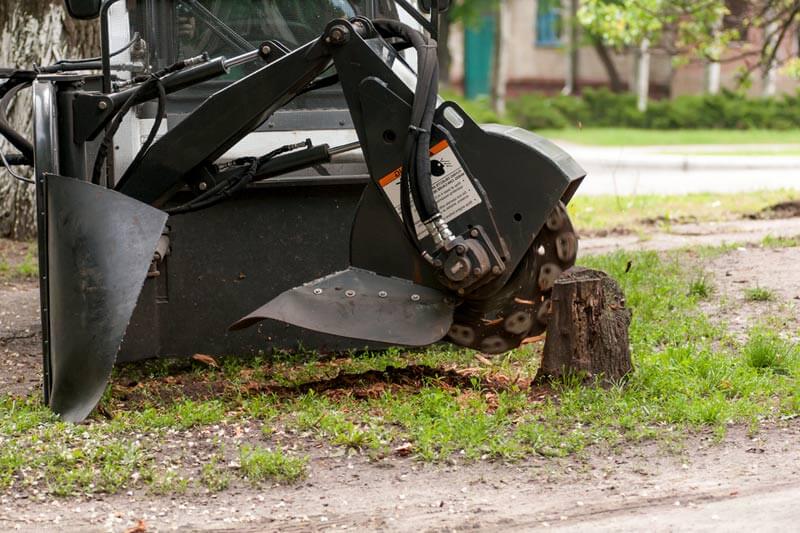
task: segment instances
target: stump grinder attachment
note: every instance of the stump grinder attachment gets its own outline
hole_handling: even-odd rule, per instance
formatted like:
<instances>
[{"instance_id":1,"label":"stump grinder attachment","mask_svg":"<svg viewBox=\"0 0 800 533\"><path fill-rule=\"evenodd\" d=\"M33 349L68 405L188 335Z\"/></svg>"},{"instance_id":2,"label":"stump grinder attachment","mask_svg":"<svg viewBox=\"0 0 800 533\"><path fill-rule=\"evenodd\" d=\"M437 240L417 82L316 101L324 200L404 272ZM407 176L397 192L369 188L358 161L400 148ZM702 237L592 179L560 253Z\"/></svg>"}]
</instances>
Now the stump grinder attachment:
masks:
<instances>
[{"instance_id":1,"label":"stump grinder attachment","mask_svg":"<svg viewBox=\"0 0 800 533\"><path fill-rule=\"evenodd\" d=\"M167 38L148 25L122 52L109 53L108 13L116 0L103 3L103 58L97 63L65 62L30 73L6 72L1 97L33 81L35 138L31 147L0 119L0 131L21 151L6 164L36 164L46 401L66 420L82 421L100 400L115 361L196 354L248 354L300 346L327 351L404 345L420 347L443 341L489 353L507 352L544 330L550 310L549 294L557 275L574 264L578 243L565 209L585 173L567 154L537 135L515 127L477 125L457 104L438 99L435 40L424 33L375 11L334 12L306 44L270 39L253 44L200 2L141 2L147 9L126 14L130 20L146 20L158 5L167 9L163 16L196 17L196 25L214 28L202 45L216 42L238 52L213 59L206 53L190 56L158 39ZM335 120L350 142L332 143L325 127L304 124L317 114L323 123L344 96ZM141 133L122 138L126 120L141 125ZM406 62L404 49L416 50L416 69ZM125 160L124 149L134 138L139 148ZM435 26L415 12L411 13L435 36ZM187 108L186 101L200 90L201 100ZM327 95L326 105L311 105L320 94ZM120 53L126 57L117 67L109 60ZM84 73L89 69L103 70L103 77Z\"/></svg>"}]
</instances>

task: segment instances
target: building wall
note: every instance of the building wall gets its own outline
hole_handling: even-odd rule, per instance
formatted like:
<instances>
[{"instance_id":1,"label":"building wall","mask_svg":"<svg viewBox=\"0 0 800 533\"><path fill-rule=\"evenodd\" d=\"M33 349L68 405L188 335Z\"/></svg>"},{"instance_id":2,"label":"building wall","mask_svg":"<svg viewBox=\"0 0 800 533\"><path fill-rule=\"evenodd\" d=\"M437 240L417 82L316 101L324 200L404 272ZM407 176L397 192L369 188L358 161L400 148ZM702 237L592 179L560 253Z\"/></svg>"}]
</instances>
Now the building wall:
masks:
<instances>
[{"instance_id":1,"label":"building wall","mask_svg":"<svg viewBox=\"0 0 800 533\"><path fill-rule=\"evenodd\" d=\"M509 51L509 89L511 93L529 90L538 90L550 93L559 92L564 85L568 66L566 45L554 47L536 46L536 33L537 0L507 0L511 14L511 28L513 45ZM656 50L651 55L651 93L655 96L700 93L705 90L705 65L698 61L674 68L671 59L664 53ZM594 48L589 46L579 50L579 84L583 86L609 86L609 78ZM464 74L464 33L462 28L454 27L451 31L449 42L452 58L451 81L455 84L461 84ZM633 84L635 58L633 53L612 54L621 79L629 85ZM722 87L735 88L737 72L745 63L744 59L722 64ZM742 50L757 47L763 36L751 31L750 42L736 45L728 51L727 57L731 58L741 54ZM778 92L795 92L800 86L798 82L779 73L776 82ZM763 84L758 73L754 76L751 91L754 95L763 93ZM797 55L795 39L788 39L782 55Z\"/></svg>"}]
</instances>

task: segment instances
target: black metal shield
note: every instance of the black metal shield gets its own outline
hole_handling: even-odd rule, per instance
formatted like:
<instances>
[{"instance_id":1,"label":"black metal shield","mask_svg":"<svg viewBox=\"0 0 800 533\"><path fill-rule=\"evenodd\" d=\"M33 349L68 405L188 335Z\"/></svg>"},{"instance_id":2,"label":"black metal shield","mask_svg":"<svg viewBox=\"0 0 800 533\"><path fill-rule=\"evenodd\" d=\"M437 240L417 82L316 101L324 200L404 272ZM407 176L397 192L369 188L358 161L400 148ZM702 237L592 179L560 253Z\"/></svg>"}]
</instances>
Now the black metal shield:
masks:
<instances>
[{"instance_id":1,"label":"black metal shield","mask_svg":"<svg viewBox=\"0 0 800 533\"><path fill-rule=\"evenodd\" d=\"M47 217L47 270L42 279L48 281L49 305L49 361L51 378L50 407L66 421L82 421L93 409L103 394L119 349L167 219L166 213L114 191L72 178L50 175L46 179Z\"/></svg>"},{"instance_id":2,"label":"black metal shield","mask_svg":"<svg viewBox=\"0 0 800 533\"><path fill-rule=\"evenodd\" d=\"M316 331L339 336L398 345L423 346L439 341L446 335L452 323L454 303L442 292L401 279L382 276L369 271L352 267L346 270L327 276L285 292L251 314L231 326L232 330L245 328L265 319L273 319Z\"/></svg>"}]
</instances>

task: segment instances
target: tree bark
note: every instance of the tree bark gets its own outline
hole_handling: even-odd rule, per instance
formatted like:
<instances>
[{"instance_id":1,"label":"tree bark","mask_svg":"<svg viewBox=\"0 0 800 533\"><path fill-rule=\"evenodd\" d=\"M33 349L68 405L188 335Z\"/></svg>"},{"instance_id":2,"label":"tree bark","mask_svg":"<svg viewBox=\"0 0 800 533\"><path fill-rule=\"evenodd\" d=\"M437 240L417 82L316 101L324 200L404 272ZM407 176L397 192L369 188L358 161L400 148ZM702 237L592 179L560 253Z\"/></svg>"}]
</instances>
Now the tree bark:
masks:
<instances>
[{"instance_id":1,"label":"tree bark","mask_svg":"<svg viewBox=\"0 0 800 533\"><path fill-rule=\"evenodd\" d=\"M440 83L446 86L450 86L450 69L452 61L449 45L450 28L451 24L449 16L449 11L440 17L439 37L437 51L439 66L439 79Z\"/></svg>"},{"instance_id":2,"label":"tree bark","mask_svg":"<svg viewBox=\"0 0 800 533\"><path fill-rule=\"evenodd\" d=\"M500 2L498 7L496 16L495 55L493 63L492 90L491 97L493 109L498 115L503 116L506 111L507 90L509 74L509 60L511 25L511 12L507 2Z\"/></svg>"},{"instance_id":3,"label":"tree bark","mask_svg":"<svg viewBox=\"0 0 800 533\"><path fill-rule=\"evenodd\" d=\"M561 94L570 95L577 94L580 90L579 82L580 68L580 32L577 17L579 6L579 0L570 0L568 15L569 24L568 55L566 78L565 86Z\"/></svg>"},{"instance_id":4,"label":"tree bark","mask_svg":"<svg viewBox=\"0 0 800 533\"><path fill-rule=\"evenodd\" d=\"M607 48L599 37L595 36L592 36L592 40L594 48L599 58L605 69L608 76L611 90L615 93L621 93L626 89L615 64Z\"/></svg>"},{"instance_id":5,"label":"tree bark","mask_svg":"<svg viewBox=\"0 0 800 533\"><path fill-rule=\"evenodd\" d=\"M646 37L641 43L637 51L636 59L636 79L635 83L637 98L637 107L640 112L645 112L648 106L649 94L650 72L650 41Z\"/></svg>"},{"instance_id":6,"label":"tree bark","mask_svg":"<svg viewBox=\"0 0 800 533\"><path fill-rule=\"evenodd\" d=\"M95 55L99 54L99 28L95 22L84 23L75 21L68 16L61 0L33 0L24 2L5 2L0 5L0 66L16 68L30 68L35 64L46 65L63 58ZM0 170L0 237L27 240L35 237L35 200L34 187L17 181L4 170ZM30 90L21 92L12 103L8 112L10 123L29 139L32 131L32 107ZM16 151L4 140L0 142L0 149L7 153ZM18 166L18 172L31 176L31 171Z\"/></svg>"},{"instance_id":7,"label":"tree bark","mask_svg":"<svg viewBox=\"0 0 800 533\"><path fill-rule=\"evenodd\" d=\"M562 275L555 283L552 294L552 312L548 326L542 363L536 377L537 382L567 375L580 375L588 379L598 378L607 383L617 382L632 370L628 332L631 319L631 311L625 307L625 298L617 282L601 271L579 268L573 268Z\"/></svg>"}]
</instances>

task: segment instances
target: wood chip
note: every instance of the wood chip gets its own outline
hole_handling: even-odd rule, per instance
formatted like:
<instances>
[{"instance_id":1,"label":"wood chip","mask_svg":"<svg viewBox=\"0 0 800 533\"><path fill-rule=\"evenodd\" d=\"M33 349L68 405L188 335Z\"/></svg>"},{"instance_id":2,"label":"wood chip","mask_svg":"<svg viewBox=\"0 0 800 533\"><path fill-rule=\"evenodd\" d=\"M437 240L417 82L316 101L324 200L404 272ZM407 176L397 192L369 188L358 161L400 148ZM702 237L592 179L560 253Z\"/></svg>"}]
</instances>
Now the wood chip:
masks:
<instances>
[{"instance_id":1,"label":"wood chip","mask_svg":"<svg viewBox=\"0 0 800 533\"><path fill-rule=\"evenodd\" d=\"M410 442L406 442L393 450L394 454L398 456L405 457L410 455L413 451L413 446Z\"/></svg>"},{"instance_id":2,"label":"wood chip","mask_svg":"<svg viewBox=\"0 0 800 533\"><path fill-rule=\"evenodd\" d=\"M475 358L481 363L485 365L489 366L493 365L493 361L479 353L475 353Z\"/></svg>"},{"instance_id":3,"label":"wood chip","mask_svg":"<svg viewBox=\"0 0 800 533\"><path fill-rule=\"evenodd\" d=\"M136 524L124 531L127 533L147 533L147 526L144 520L138 520Z\"/></svg>"},{"instance_id":4,"label":"wood chip","mask_svg":"<svg viewBox=\"0 0 800 533\"><path fill-rule=\"evenodd\" d=\"M211 356L203 354L193 354L192 359L207 365L213 368L219 368L217 361Z\"/></svg>"},{"instance_id":5,"label":"wood chip","mask_svg":"<svg viewBox=\"0 0 800 533\"><path fill-rule=\"evenodd\" d=\"M525 338L521 343L521 345L526 345L536 343L541 341L545 339L546 335L547 334L541 334L541 335Z\"/></svg>"},{"instance_id":6,"label":"wood chip","mask_svg":"<svg viewBox=\"0 0 800 533\"><path fill-rule=\"evenodd\" d=\"M522 298L515 298L514 302L524 305L535 305L535 302L530 300L520 299Z\"/></svg>"}]
</instances>

